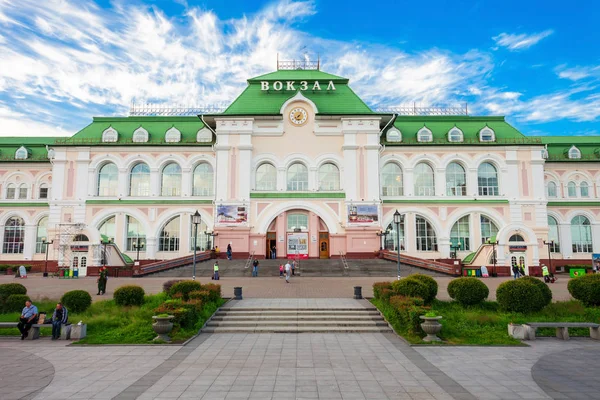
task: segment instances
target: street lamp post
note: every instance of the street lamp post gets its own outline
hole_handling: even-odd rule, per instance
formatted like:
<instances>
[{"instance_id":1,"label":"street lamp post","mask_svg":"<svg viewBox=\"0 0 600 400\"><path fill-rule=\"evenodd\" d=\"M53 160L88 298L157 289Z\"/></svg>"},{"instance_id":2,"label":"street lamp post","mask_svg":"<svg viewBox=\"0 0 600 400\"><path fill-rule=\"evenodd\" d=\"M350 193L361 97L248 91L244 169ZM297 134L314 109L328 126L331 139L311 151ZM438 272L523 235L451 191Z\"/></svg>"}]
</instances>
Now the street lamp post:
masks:
<instances>
[{"instance_id":1,"label":"street lamp post","mask_svg":"<svg viewBox=\"0 0 600 400\"><path fill-rule=\"evenodd\" d=\"M554 245L554 240L552 240L549 242L544 241L543 243L548 247L549 265L550 272L553 273L552 270L552 264L551 253L551 249Z\"/></svg>"},{"instance_id":2,"label":"street lamp post","mask_svg":"<svg viewBox=\"0 0 600 400\"><path fill-rule=\"evenodd\" d=\"M196 210L196 211L192 216L192 222L194 225L194 239L193 260L193 274L192 279L195 280L196 274L196 259L197 245L198 225L201 224L201 216L198 210Z\"/></svg>"},{"instance_id":3,"label":"street lamp post","mask_svg":"<svg viewBox=\"0 0 600 400\"><path fill-rule=\"evenodd\" d=\"M496 246L499 245L497 242L496 238L492 239L488 239L487 243L490 244L492 244L493 248L493 252L492 254L493 260L494 272L496 272L497 255L496 254Z\"/></svg>"},{"instance_id":4,"label":"street lamp post","mask_svg":"<svg viewBox=\"0 0 600 400\"><path fill-rule=\"evenodd\" d=\"M218 233L214 233L214 231L212 232L204 231L204 233L207 237L207 250L211 250L214 246L214 237L218 236ZM213 238L212 240L213 242L213 246L211 246L211 239L209 238Z\"/></svg>"},{"instance_id":5,"label":"street lamp post","mask_svg":"<svg viewBox=\"0 0 600 400\"><path fill-rule=\"evenodd\" d=\"M451 250L452 252L451 257L454 259L458 258L457 257L457 249L458 251L461 247L461 246L457 244L451 243Z\"/></svg>"},{"instance_id":6,"label":"street lamp post","mask_svg":"<svg viewBox=\"0 0 600 400\"><path fill-rule=\"evenodd\" d=\"M387 241L387 237L391 232L389 228L389 226L385 231L381 231L375 234L379 237L383 237L384 242L384 246L381 247L385 250L386 243Z\"/></svg>"},{"instance_id":7,"label":"street lamp post","mask_svg":"<svg viewBox=\"0 0 600 400\"><path fill-rule=\"evenodd\" d=\"M139 257L140 249L144 248L145 244L141 239L138 243L138 241L133 241L133 247L137 252L136 258L136 262L140 263L139 262Z\"/></svg>"},{"instance_id":8,"label":"street lamp post","mask_svg":"<svg viewBox=\"0 0 600 400\"><path fill-rule=\"evenodd\" d=\"M400 214L397 209L393 215L393 221L396 226L397 244L397 279L400 280L400 231L399 227L401 222L401 214Z\"/></svg>"},{"instance_id":9,"label":"street lamp post","mask_svg":"<svg viewBox=\"0 0 600 400\"><path fill-rule=\"evenodd\" d=\"M101 240L101 244L103 245L103 266L106 267L107 261L107 254L106 247L107 245L112 243L113 242L113 238L109 238L106 240Z\"/></svg>"},{"instance_id":10,"label":"street lamp post","mask_svg":"<svg viewBox=\"0 0 600 400\"><path fill-rule=\"evenodd\" d=\"M45 236L42 239L42 243L45 247L45 266L43 276L46 277L48 276L47 268L48 262L48 245L53 243L53 240L52 240L48 242Z\"/></svg>"}]
</instances>

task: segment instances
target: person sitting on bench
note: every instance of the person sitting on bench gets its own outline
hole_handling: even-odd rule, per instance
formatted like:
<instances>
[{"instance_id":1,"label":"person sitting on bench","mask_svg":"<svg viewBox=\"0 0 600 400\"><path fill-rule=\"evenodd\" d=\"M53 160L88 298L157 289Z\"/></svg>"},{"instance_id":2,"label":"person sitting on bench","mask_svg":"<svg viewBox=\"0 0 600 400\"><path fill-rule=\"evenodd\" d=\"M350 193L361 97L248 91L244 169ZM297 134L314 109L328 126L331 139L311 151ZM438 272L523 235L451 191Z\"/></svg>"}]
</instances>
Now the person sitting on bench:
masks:
<instances>
[{"instance_id":1,"label":"person sitting on bench","mask_svg":"<svg viewBox=\"0 0 600 400\"><path fill-rule=\"evenodd\" d=\"M52 340L56 340L60 338L61 332L61 325L66 325L68 321L68 312L66 308L59 302L57 304L52 316Z\"/></svg>"},{"instance_id":2,"label":"person sitting on bench","mask_svg":"<svg viewBox=\"0 0 600 400\"><path fill-rule=\"evenodd\" d=\"M28 335L29 331L38 318L38 310L36 306L32 304L31 300L27 299L25 303L25 307L23 308L22 313L20 317L20 321L17 326L17 327L21 333L21 340L24 340Z\"/></svg>"}]
</instances>

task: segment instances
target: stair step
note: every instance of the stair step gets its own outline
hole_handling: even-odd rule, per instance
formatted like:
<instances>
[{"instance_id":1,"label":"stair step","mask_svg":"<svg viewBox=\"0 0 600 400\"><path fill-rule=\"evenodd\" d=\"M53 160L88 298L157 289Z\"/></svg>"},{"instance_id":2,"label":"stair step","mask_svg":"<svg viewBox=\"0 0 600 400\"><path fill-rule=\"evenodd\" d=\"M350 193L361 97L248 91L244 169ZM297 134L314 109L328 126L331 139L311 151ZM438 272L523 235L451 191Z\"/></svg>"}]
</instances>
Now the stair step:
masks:
<instances>
[{"instance_id":1,"label":"stair step","mask_svg":"<svg viewBox=\"0 0 600 400\"><path fill-rule=\"evenodd\" d=\"M370 333L392 332L392 329L386 326L376 327L371 326L372 327L290 327L258 327L254 328L242 327L206 327L201 331L204 333L365 333L372 332Z\"/></svg>"},{"instance_id":2,"label":"stair step","mask_svg":"<svg viewBox=\"0 0 600 400\"><path fill-rule=\"evenodd\" d=\"M287 311L294 312L317 311L324 312L328 311L333 312L356 311L362 312L365 311L374 311L378 310L374 307L355 307L333 308L291 308L293 307L285 308L267 307L263 308L241 307L224 307L219 309L222 311L232 312L251 311Z\"/></svg>"},{"instance_id":3,"label":"stair step","mask_svg":"<svg viewBox=\"0 0 600 400\"><path fill-rule=\"evenodd\" d=\"M363 327L368 326L387 326L386 321L273 321L257 323L254 321L211 321L205 326L234 327L270 327L274 326L297 327L305 326L326 327L349 326Z\"/></svg>"},{"instance_id":4,"label":"stair step","mask_svg":"<svg viewBox=\"0 0 600 400\"><path fill-rule=\"evenodd\" d=\"M308 321L313 320L317 321L326 320L334 320L370 321L383 320L383 318L379 315L364 315L329 316L323 317L325 316L301 315L293 316L271 315L241 316L234 316L226 314L224 315L215 315L211 320L230 321L268 321L272 320L289 321Z\"/></svg>"},{"instance_id":5,"label":"stair step","mask_svg":"<svg viewBox=\"0 0 600 400\"><path fill-rule=\"evenodd\" d=\"M374 310L372 311L368 310L362 311L343 311L339 312L333 311L308 311L300 310L302 311L290 310L280 310L258 311L225 311L219 310L219 314L238 315L305 315L373 315L379 315L379 312Z\"/></svg>"}]
</instances>

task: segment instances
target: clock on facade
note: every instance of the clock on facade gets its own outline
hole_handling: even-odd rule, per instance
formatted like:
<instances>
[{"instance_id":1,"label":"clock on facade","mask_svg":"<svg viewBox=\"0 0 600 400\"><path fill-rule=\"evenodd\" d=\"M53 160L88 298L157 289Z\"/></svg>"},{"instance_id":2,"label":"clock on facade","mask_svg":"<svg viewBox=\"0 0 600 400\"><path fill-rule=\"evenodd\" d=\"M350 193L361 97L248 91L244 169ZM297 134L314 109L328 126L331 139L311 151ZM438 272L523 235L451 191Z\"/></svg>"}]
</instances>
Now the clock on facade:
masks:
<instances>
[{"instance_id":1,"label":"clock on facade","mask_svg":"<svg viewBox=\"0 0 600 400\"><path fill-rule=\"evenodd\" d=\"M305 109L300 107L295 107L297 108L292 109L289 116L291 122L295 125L299 126L303 125L307 122L308 118L308 114L306 110Z\"/></svg>"}]
</instances>

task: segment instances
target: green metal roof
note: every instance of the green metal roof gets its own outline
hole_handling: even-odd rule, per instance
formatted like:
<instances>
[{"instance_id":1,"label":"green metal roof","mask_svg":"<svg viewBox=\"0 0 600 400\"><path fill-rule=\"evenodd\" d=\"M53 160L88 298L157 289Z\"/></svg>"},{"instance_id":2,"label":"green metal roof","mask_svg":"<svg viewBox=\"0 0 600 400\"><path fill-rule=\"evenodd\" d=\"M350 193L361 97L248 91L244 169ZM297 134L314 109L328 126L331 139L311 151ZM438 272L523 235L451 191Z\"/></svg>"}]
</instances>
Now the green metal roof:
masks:
<instances>
[{"instance_id":1,"label":"green metal roof","mask_svg":"<svg viewBox=\"0 0 600 400\"><path fill-rule=\"evenodd\" d=\"M0 162L49 162L47 155L46 145L52 145L57 138L53 137L0 137ZM15 159L15 152L23 145L28 151L29 155L27 159L21 160Z\"/></svg>"},{"instance_id":2,"label":"green metal roof","mask_svg":"<svg viewBox=\"0 0 600 400\"><path fill-rule=\"evenodd\" d=\"M221 115L279 115L281 107L286 101L296 95L299 91L307 98L314 102L318 109L318 115L355 115L374 114L372 110L364 103L348 85L348 79L316 70L282 70L248 79L248 86L240 95ZM283 90L276 91L272 87L272 81L283 81ZM261 81L270 81L270 90L266 91L261 90ZM285 90L287 81L294 81L294 86L297 90ZM299 86L302 81L307 81L309 90L300 91ZM312 90L315 81L318 81L321 87L320 91ZM327 90L329 81L333 81L336 90Z\"/></svg>"},{"instance_id":3,"label":"green metal roof","mask_svg":"<svg viewBox=\"0 0 600 400\"><path fill-rule=\"evenodd\" d=\"M386 134L382 134L382 143L388 146L423 145L438 145L442 144L459 145L496 145L519 144L542 144L540 138L525 136L515 128L505 121L504 116L491 116L487 117L475 116L398 116L394 122L394 126L402 132L402 142L386 142ZM479 142L479 131L487 126L494 131L496 140L492 142ZM417 133L422 127L426 127L433 133L433 142L417 142ZM449 142L447 133L454 127L459 128L463 133L464 142Z\"/></svg>"},{"instance_id":4,"label":"green metal roof","mask_svg":"<svg viewBox=\"0 0 600 400\"><path fill-rule=\"evenodd\" d=\"M65 138L57 139L55 143L59 145L128 145L143 146L152 145L175 146L183 144L189 145L210 146L213 142L204 142L200 143L196 141L197 132L204 127L203 122L196 116L156 116L142 117L136 116L134 117L94 117L93 122L69 138ZM110 127L114 128L118 133L118 138L117 142L111 143L106 143L102 142L102 133ZM173 143L165 142L165 133L173 127L181 131L181 141ZM141 127L148 131L149 137L148 142L133 142L133 132Z\"/></svg>"},{"instance_id":5,"label":"green metal roof","mask_svg":"<svg viewBox=\"0 0 600 400\"><path fill-rule=\"evenodd\" d=\"M542 143L547 145L548 155L547 162L596 162L600 161L600 136L541 136ZM574 145L581 151L581 159L570 159L568 156L568 150Z\"/></svg>"}]
</instances>

